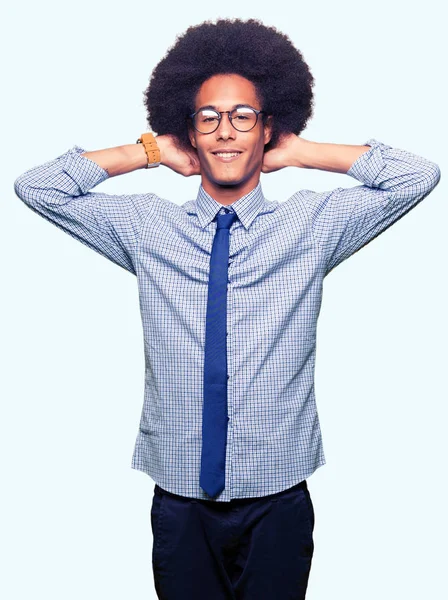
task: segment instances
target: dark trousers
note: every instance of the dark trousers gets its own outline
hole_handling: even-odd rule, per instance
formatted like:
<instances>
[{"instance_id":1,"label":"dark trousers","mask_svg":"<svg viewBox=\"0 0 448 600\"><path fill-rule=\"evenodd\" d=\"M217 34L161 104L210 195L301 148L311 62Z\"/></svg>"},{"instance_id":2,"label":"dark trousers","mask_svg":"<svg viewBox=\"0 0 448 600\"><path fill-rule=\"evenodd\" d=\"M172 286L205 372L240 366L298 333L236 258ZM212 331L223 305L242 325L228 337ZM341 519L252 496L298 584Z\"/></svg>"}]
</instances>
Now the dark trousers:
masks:
<instances>
[{"instance_id":1,"label":"dark trousers","mask_svg":"<svg viewBox=\"0 0 448 600\"><path fill-rule=\"evenodd\" d=\"M151 515L153 538L152 564L157 595L160 600L305 600L313 553L314 510L305 479L295 486L273 495L254 498L236 499L226 502L196 499L175 495L155 486Z\"/></svg>"}]
</instances>

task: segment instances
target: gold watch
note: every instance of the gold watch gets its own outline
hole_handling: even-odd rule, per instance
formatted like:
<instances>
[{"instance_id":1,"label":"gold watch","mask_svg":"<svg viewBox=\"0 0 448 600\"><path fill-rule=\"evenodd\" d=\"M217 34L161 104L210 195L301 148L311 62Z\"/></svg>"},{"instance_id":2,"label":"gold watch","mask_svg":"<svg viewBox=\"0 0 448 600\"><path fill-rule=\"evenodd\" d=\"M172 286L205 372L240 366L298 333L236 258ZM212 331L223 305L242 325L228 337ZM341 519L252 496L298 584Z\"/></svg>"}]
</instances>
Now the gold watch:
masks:
<instances>
[{"instance_id":1,"label":"gold watch","mask_svg":"<svg viewBox=\"0 0 448 600\"><path fill-rule=\"evenodd\" d=\"M152 168L157 167L161 164L160 162L161 158L160 151L155 138L153 134L148 132L142 134L140 138L135 143L143 143L148 159L148 163L146 168Z\"/></svg>"}]
</instances>

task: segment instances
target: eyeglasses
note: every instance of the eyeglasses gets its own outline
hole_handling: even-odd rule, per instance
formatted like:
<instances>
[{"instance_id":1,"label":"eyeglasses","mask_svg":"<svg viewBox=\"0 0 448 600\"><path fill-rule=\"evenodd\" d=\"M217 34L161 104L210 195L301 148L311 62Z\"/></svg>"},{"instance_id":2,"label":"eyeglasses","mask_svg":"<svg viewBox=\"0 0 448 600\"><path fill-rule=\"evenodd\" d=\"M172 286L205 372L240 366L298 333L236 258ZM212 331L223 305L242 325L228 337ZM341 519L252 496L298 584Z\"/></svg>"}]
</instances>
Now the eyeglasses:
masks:
<instances>
[{"instance_id":1,"label":"eyeglasses","mask_svg":"<svg viewBox=\"0 0 448 600\"><path fill-rule=\"evenodd\" d=\"M224 111L220 112L212 109L201 109L189 115L195 129L201 133L208 134L213 133L219 126L223 114L228 114L231 125L237 130L243 132L247 132L253 129L257 123L259 114L266 112L246 106L238 107L231 111Z\"/></svg>"}]
</instances>

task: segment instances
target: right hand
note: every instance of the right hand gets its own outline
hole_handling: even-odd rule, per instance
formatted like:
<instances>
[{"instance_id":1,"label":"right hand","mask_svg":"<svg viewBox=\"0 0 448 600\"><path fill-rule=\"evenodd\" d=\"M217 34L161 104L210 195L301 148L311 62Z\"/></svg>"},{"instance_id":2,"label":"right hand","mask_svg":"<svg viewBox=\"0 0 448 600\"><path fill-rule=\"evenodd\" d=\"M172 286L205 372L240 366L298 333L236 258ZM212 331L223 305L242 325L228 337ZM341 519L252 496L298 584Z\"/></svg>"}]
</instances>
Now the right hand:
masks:
<instances>
[{"instance_id":1,"label":"right hand","mask_svg":"<svg viewBox=\"0 0 448 600\"><path fill-rule=\"evenodd\" d=\"M180 148L178 140L175 135L167 134L165 135L155 136L156 141L160 150L161 158L161 164L168 167L177 173L187 177L193 175L201 175L199 159L196 149L192 146L190 151L186 151Z\"/></svg>"}]
</instances>

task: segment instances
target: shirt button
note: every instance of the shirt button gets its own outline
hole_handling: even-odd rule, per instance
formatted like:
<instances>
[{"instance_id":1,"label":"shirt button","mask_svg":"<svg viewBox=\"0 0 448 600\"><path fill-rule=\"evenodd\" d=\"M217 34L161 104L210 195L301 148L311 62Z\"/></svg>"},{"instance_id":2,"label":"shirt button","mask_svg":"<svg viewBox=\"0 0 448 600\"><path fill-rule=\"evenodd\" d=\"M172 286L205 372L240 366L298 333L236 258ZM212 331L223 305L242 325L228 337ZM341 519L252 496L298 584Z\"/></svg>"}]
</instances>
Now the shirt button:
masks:
<instances>
[{"instance_id":1,"label":"shirt button","mask_svg":"<svg viewBox=\"0 0 448 600\"><path fill-rule=\"evenodd\" d=\"M230 379L230 375L227 375L227 379Z\"/></svg>"}]
</instances>

